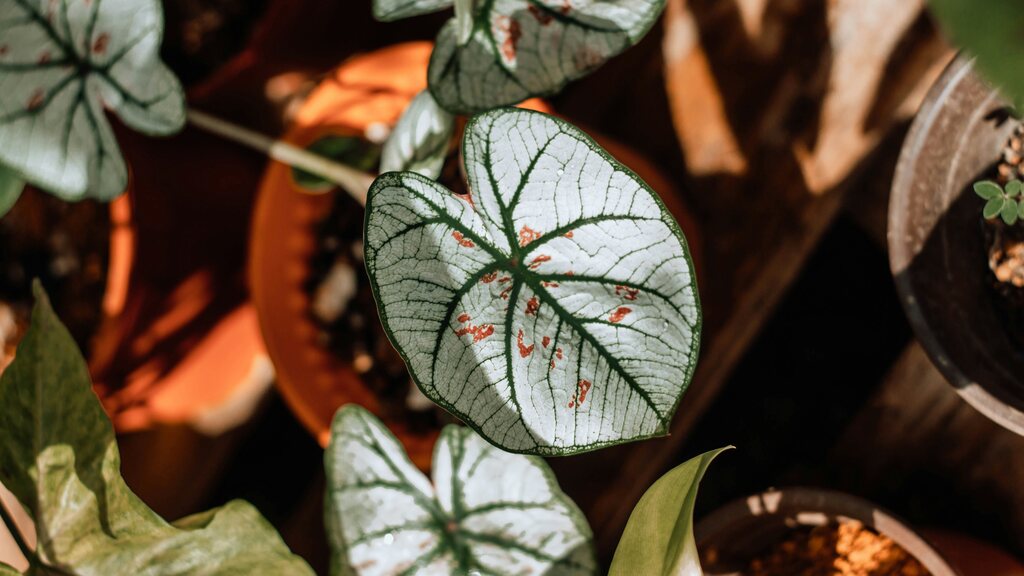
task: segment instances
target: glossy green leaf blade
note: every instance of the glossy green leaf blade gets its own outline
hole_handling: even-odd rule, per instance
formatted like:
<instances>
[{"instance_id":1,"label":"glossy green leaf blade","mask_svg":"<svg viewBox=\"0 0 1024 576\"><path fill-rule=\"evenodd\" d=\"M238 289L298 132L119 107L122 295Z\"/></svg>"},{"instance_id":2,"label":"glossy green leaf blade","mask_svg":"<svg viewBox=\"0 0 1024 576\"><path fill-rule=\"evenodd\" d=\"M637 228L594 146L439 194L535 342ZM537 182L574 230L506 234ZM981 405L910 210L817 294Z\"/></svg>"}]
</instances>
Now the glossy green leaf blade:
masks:
<instances>
[{"instance_id":1,"label":"glossy green leaf blade","mask_svg":"<svg viewBox=\"0 0 1024 576\"><path fill-rule=\"evenodd\" d=\"M385 174L372 185L367 206L366 264L384 325L422 391L498 446L510 451L550 455L569 454L663 434L695 367L700 331L700 312L689 254L681 231L654 192L574 126L546 115L519 109L500 109L478 116L467 125L463 151L472 197L458 197L440 185L413 173Z\"/></svg>"},{"instance_id":2,"label":"glossy green leaf blade","mask_svg":"<svg viewBox=\"0 0 1024 576\"><path fill-rule=\"evenodd\" d=\"M423 91L415 97L398 121L383 148L380 169L381 173L396 171L409 171L418 173L428 178L435 179L440 175L447 154L454 129L454 117L446 111L438 106L428 91Z\"/></svg>"},{"instance_id":3,"label":"glossy green leaf blade","mask_svg":"<svg viewBox=\"0 0 1024 576\"><path fill-rule=\"evenodd\" d=\"M566 84L589 73L609 59L639 41L649 30L664 9L664 0L483 0L477 4L473 33L467 42L460 42L458 24L455 19L448 22L438 36L428 72L430 89L439 104L451 112L467 114L519 102L529 97L555 94Z\"/></svg>"},{"instance_id":4,"label":"glossy green leaf blade","mask_svg":"<svg viewBox=\"0 0 1024 576\"><path fill-rule=\"evenodd\" d=\"M0 481L12 491L35 521L42 574L49 566L82 575L174 575L313 574L306 564L291 554L275 532L253 507L237 501L174 527L163 520L135 496L120 477L120 460L112 428L92 390L86 365L68 332L55 316L38 282L35 287L36 301L31 326L17 350L15 359L0 378Z\"/></svg>"},{"instance_id":5,"label":"glossy green leaf blade","mask_svg":"<svg viewBox=\"0 0 1024 576\"><path fill-rule=\"evenodd\" d=\"M21 195L25 185L24 181L13 171L0 165L0 217L3 217L13 206Z\"/></svg>"},{"instance_id":6,"label":"glossy green leaf blade","mask_svg":"<svg viewBox=\"0 0 1024 576\"><path fill-rule=\"evenodd\" d=\"M434 485L412 465L394 436L374 417L359 406L346 405L335 415L330 443L325 456L328 483L325 514L332 548L332 574L505 574L586 575L596 573L592 535L579 509L561 491L547 464L538 458L501 452L464 427L448 426L443 431L434 452Z\"/></svg>"},{"instance_id":7,"label":"glossy green leaf blade","mask_svg":"<svg viewBox=\"0 0 1024 576\"><path fill-rule=\"evenodd\" d=\"M376 19L382 21L392 21L414 16L440 11L452 6L453 0L373 0L373 14Z\"/></svg>"},{"instance_id":8,"label":"glossy green leaf blade","mask_svg":"<svg viewBox=\"0 0 1024 576\"><path fill-rule=\"evenodd\" d=\"M162 8L157 0L106 0L89 2L69 0L0 0L0 131L0 161L21 173L29 182L68 199L79 199L86 196L108 199L123 193L127 183L126 167L104 112L104 106L115 112L126 125L148 134L167 134L178 130L184 123L184 96L176 77L160 62L158 53L163 27Z\"/></svg>"},{"instance_id":9,"label":"glossy green leaf blade","mask_svg":"<svg viewBox=\"0 0 1024 576\"><path fill-rule=\"evenodd\" d=\"M728 448L723 448L707 452L680 465L663 476L649 488L632 512L613 558L609 576L630 576L636 574L655 576L700 576L702 572L693 533L693 513L700 482L712 460Z\"/></svg>"}]
</instances>

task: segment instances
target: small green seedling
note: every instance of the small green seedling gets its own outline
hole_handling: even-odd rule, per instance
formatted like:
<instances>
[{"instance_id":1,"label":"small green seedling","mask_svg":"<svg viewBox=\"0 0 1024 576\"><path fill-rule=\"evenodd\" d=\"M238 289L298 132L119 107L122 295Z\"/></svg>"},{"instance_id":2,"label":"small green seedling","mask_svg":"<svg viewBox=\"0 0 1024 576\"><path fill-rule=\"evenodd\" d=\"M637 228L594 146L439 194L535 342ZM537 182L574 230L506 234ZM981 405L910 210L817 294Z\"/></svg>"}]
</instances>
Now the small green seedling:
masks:
<instances>
[{"instance_id":1,"label":"small green seedling","mask_svg":"<svg viewBox=\"0 0 1024 576\"><path fill-rule=\"evenodd\" d=\"M976 183L973 187L976 194L986 201L983 210L983 217L990 220L999 217L1008 225L1012 226L1019 220L1024 219L1024 198L1022 194L1024 187L1021 181L1015 179L1008 182L1005 186L1001 186L996 182L987 180Z\"/></svg>"}]
</instances>

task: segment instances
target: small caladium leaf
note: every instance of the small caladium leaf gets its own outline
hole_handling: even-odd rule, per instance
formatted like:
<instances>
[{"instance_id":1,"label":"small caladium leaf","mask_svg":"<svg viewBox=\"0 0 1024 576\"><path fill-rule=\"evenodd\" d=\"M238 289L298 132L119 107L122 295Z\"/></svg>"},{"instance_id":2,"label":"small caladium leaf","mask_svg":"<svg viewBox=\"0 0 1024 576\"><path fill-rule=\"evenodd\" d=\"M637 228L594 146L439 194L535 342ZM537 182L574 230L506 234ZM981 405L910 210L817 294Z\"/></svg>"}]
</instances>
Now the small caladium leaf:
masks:
<instances>
[{"instance_id":1,"label":"small caladium leaf","mask_svg":"<svg viewBox=\"0 0 1024 576\"><path fill-rule=\"evenodd\" d=\"M1001 213L1002 210L1008 199L1000 195L992 198L986 203L983 209L983 217L986 219L990 219L994 218Z\"/></svg>"},{"instance_id":2,"label":"small caladium leaf","mask_svg":"<svg viewBox=\"0 0 1024 576\"><path fill-rule=\"evenodd\" d=\"M14 494L35 522L39 545L34 562L38 574L92 574L110 576L205 574L209 575L264 574L313 575L307 564L291 553L267 521L250 505L236 500L219 509L168 524L133 494L121 477L119 455L112 427L92 389L87 367L68 331L55 316L41 287L35 283L36 302L31 325L0 381L0 481Z\"/></svg>"},{"instance_id":3,"label":"small caladium leaf","mask_svg":"<svg viewBox=\"0 0 1024 576\"><path fill-rule=\"evenodd\" d=\"M395 126L384 146L381 161L380 172L403 171L415 172L435 180L440 174L447 154L454 129L454 118L450 113L439 107L428 91L423 91L414 98Z\"/></svg>"},{"instance_id":4,"label":"small caladium leaf","mask_svg":"<svg viewBox=\"0 0 1024 576\"><path fill-rule=\"evenodd\" d=\"M697 549L693 534L693 514L699 485L708 467L714 458L730 447L708 452L690 460L668 472L650 487L632 512L617 548L609 572L609 576L626 576L636 574L656 576L700 576L702 572Z\"/></svg>"},{"instance_id":5,"label":"small caladium leaf","mask_svg":"<svg viewBox=\"0 0 1024 576\"><path fill-rule=\"evenodd\" d=\"M147 134L160 135L176 132L184 123L184 97L178 80L159 60L158 52L163 26L161 7L157 0L0 0L0 133L0 161L19 172L30 182L69 200L89 196L107 200L123 192L127 183L126 167L104 112L104 106L114 111L126 125Z\"/></svg>"},{"instance_id":6,"label":"small caladium leaf","mask_svg":"<svg viewBox=\"0 0 1024 576\"><path fill-rule=\"evenodd\" d=\"M1004 222L1008 225L1012 225L1017 221L1018 215L1018 205L1016 201L1009 198L1004 204L1002 209L1000 215Z\"/></svg>"},{"instance_id":7,"label":"small caladium leaf","mask_svg":"<svg viewBox=\"0 0 1024 576\"><path fill-rule=\"evenodd\" d=\"M443 10L452 6L453 0L373 0L373 16L380 21L392 21L418 15L426 14Z\"/></svg>"},{"instance_id":8,"label":"small caladium leaf","mask_svg":"<svg viewBox=\"0 0 1024 576\"><path fill-rule=\"evenodd\" d=\"M20 196L24 188L25 183L15 172L0 165L0 217L6 214L16 202Z\"/></svg>"},{"instance_id":9,"label":"small caladium leaf","mask_svg":"<svg viewBox=\"0 0 1024 576\"><path fill-rule=\"evenodd\" d=\"M320 138L308 146L306 150L358 170L366 172L376 172L381 158L381 146L368 141L363 138L352 136L331 135ZM325 192L335 188L337 184L298 168L292 167L292 176L295 184L306 191L315 192Z\"/></svg>"},{"instance_id":10,"label":"small caladium leaf","mask_svg":"<svg viewBox=\"0 0 1024 576\"><path fill-rule=\"evenodd\" d=\"M1003 189L996 183L992 181L982 181L974 184L973 188L976 194L980 197L987 200L1003 195Z\"/></svg>"},{"instance_id":11,"label":"small caladium leaf","mask_svg":"<svg viewBox=\"0 0 1024 576\"><path fill-rule=\"evenodd\" d=\"M561 490L546 463L540 458L512 454L496 449L466 428L450 425L443 430L433 453L433 485L408 459L397 440L375 417L356 405L347 405L336 413L325 458L327 481L325 519L332 548L332 574L390 574L589 575L597 572L591 532L580 510Z\"/></svg>"},{"instance_id":12,"label":"small caladium leaf","mask_svg":"<svg viewBox=\"0 0 1024 576\"><path fill-rule=\"evenodd\" d=\"M681 230L653 191L573 125L537 112L512 108L495 110L473 118L467 126L462 150L472 196L458 197L439 184L413 173L386 173L371 186L367 207L366 264L385 327L422 391L501 448L512 451L551 455L569 454L664 433L695 367L701 319L690 257Z\"/></svg>"},{"instance_id":13,"label":"small caladium leaf","mask_svg":"<svg viewBox=\"0 0 1024 576\"><path fill-rule=\"evenodd\" d=\"M468 40L461 42L458 19L450 20L440 31L431 59L428 74L430 90L441 106L453 112L466 114L519 102L533 96L542 96L557 92L566 84L589 73L609 59L638 42L649 30L664 8L665 0L493 0L477 4L472 33Z\"/></svg>"}]
</instances>

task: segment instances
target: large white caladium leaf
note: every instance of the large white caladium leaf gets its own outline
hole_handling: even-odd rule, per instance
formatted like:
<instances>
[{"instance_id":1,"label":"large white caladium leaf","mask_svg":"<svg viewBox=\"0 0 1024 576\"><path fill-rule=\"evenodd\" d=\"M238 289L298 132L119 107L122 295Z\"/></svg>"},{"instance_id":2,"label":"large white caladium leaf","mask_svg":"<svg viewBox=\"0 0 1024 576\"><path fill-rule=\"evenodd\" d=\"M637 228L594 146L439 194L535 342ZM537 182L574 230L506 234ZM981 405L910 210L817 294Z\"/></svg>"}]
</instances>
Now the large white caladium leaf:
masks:
<instances>
[{"instance_id":1,"label":"large white caladium leaf","mask_svg":"<svg viewBox=\"0 0 1024 576\"><path fill-rule=\"evenodd\" d=\"M450 113L439 107L428 91L423 91L414 98L398 121L383 148L380 169L381 173L396 171L413 171L435 180L440 175L446 157L454 128L454 118Z\"/></svg>"},{"instance_id":2,"label":"large white caladium leaf","mask_svg":"<svg viewBox=\"0 0 1024 576\"><path fill-rule=\"evenodd\" d=\"M127 183L127 170L104 111L104 106L114 111L126 125L147 134L160 135L176 132L184 123L184 99L178 80L159 60L158 52L163 26L161 8L158 0L0 0L0 162L20 173L28 181L69 200L89 196L108 200L124 191Z\"/></svg>"},{"instance_id":3,"label":"large white caladium leaf","mask_svg":"<svg viewBox=\"0 0 1024 576\"><path fill-rule=\"evenodd\" d=\"M373 0L373 14L376 19L382 21L392 21L418 15L436 12L452 6L454 0Z\"/></svg>"},{"instance_id":4,"label":"large white caladium leaf","mask_svg":"<svg viewBox=\"0 0 1024 576\"><path fill-rule=\"evenodd\" d=\"M410 461L395 438L375 417L356 405L348 405L339 410L332 425L331 440L325 456L328 483L325 516L332 547L332 574L385 575L507 575L531 574L553 576L595 574L596 568L591 532L579 509L561 490L546 463L541 458L512 454L496 449L466 428L450 425L443 430L433 453L433 485Z\"/></svg>"},{"instance_id":5,"label":"large white caladium leaf","mask_svg":"<svg viewBox=\"0 0 1024 576\"><path fill-rule=\"evenodd\" d=\"M470 113L519 102L529 97L555 93L569 82L585 75L638 41L648 32L664 8L665 0L479 0L475 7L473 28L467 39L455 17L440 32L431 59L428 74L430 89L440 105L454 113Z\"/></svg>"},{"instance_id":6,"label":"large white caladium leaf","mask_svg":"<svg viewBox=\"0 0 1024 576\"><path fill-rule=\"evenodd\" d=\"M683 234L656 194L576 127L541 113L507 107L473 117L466 129L462 154L473 196L458 197L439 184L412 173L383 174L371 188L367 205L366 262L383 323L422 391L497 445L509 451L551 455L575 453L664 433L695 367L701 319L691 263Z\"/></svg>"}]
</instances>

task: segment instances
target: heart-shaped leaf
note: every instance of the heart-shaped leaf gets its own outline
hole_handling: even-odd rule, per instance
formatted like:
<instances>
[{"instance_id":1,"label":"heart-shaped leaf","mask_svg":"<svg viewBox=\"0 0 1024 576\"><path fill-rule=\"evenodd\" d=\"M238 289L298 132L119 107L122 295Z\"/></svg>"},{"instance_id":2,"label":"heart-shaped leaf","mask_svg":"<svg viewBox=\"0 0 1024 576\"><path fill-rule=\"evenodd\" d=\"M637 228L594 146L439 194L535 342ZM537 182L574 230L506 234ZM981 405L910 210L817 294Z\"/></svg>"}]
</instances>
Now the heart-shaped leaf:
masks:
<instances>
[{"instance_id":1,"label":"heart-shaped leaf","mask_svg":"<svg viewBox=\"0 0 1024 576\"><path fill-rule=\"evenodd\" d=\"M15 172L0 165L0 217L6 214L19 198L24 188L24 182Z\"/></svg>"},{"instance_id":2,"label":"heart-shaped leaf","mask_svg":"<svg viewBox=\"0 0 1024 576\"><path fill-rule=\"evenodd\" d=\"M453 0L373 0L373 14L376 19L382 21L393 21L413 16L436 12L448 8L453 5Z\"/></svg>"},{"instance_id":3,"label":"heart-shaped leaf","mask_svg":"<svg viewBox=\"0 0 1024 576\"><path fill-rule=\"evenodd\" d=\"M727 447L707 452L678 466L663 476L648 489L632 512L617 548L609 572L609 576L626 576L636 574L656 576L700 576L702 572L693 533L693 514L699 485L709 465L717 456L732 447Z\"/></svg>"},{"instance_id":4,"label":"heart-shaped leaf","mask_svg":"<svg viewBox=\"0 0 1024 576\"><path fill-rule=\"evenodd\" d=\"M16 170L28 181L69 200L90 196L107 200L123 192L127 183L127 169L103 110L104 105L113 110L128 126L147 134L161 135L177 131L184 123L184 97L176 77L159 61L158 52L163 26L161 7L157 0L0 0L0 162Z\"/></svg>"},{"instance_id":5,"label":"heart-shaped leaf","mask_svg":"<svg viewBox=\"0 0 1024 576\"><path fill-rule=\"evenodd\" d=\"M347 405L336 413L325 458L328 483L325 519L332 547L332 574L542 574L550 576L595 574L596 568L591 532L579 509L560 489L549 467L540 458L506 453L495 448L466 428L450 425L443 430L434 451L433 468L434 484L415 468L391 433L375 417L356 405Z\"/></svg>"},{"instance_id":6,"label":"heart-shaped leaf","mask_svg":"<svg viewBox=\"0 0 1024 576\"><path fill-rule=\"evenodd\" d=\"M381 173L396 171L412 171L435 180L440 174L446 157L454 128L454 118L450 113L439 107L428 91L423 91L414 98L396 124L383 149L380 168Z\"/></svg>"},{"instance_id":7,"label":"heart-shaped leaf","mask_svg":"<svg viewBox=\"0 0 1024 576\"><path fill-rule=\"evenodd\" d=\"M54 315L45 294L36 282L36 302L32 322L12 362L0 379L0 481L11 491L34 519L39 544L36 561L41 574L50 574L49 567L61 569L53 573L93 574L106 576L167 575L314 574L304 561L292 555L271 526L249 504L236 500L219 509L168 524L132 493L120 476L120 460L112 427L92 390L88 370L69 333Z\"/></svg>"},{"instance_id":8,"label":"heart-shaped leaf","mask_svg":"<svg viewBox=\"0 0 1024 576\"><path fill-rule=\"evenodd\" d=\"M683 234L656 194L579 130L566 122L535 112L508 107L472 118L465 131L463 153L472 197L458 197L439 184L413 173L385 173L371 187L367 207L366 262L383 323L422 391L500 447L510 451L554 455L575 453L664 433L695 367L701 319L691 263Z\"/></svg>"},{"instance_id":9,"label":"heart-shaped leaf","mask_svg":"<svg viewBox=\"0 0 1024 576\"><path fill-rule=\"evenodd\" d=\"M1003 189L995 182L986 180L978 182L973 185L973 188L976 194L983 199L989 200L1003 194Z\"/></svg>"},{"instance_id":10,"label":"heart-shaped leaf","mask_svg":"<svg viewBox=\"0 0 1024 576\"><path fill-rule=\"evenodd\" d=\"M465 114L516 103L531 97L556 93L566 84L589 73L609 59L638 42L649 30L664 9L665 0L483 0L476 4L472 34L465 42L460 36L457 19L450 20L441 30L431 59L428 74L430 89L439 104L450 111Z\"/></svg>"}]
</instances>

